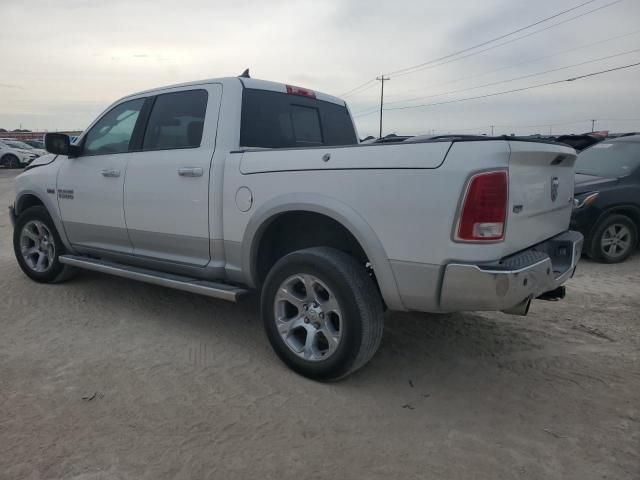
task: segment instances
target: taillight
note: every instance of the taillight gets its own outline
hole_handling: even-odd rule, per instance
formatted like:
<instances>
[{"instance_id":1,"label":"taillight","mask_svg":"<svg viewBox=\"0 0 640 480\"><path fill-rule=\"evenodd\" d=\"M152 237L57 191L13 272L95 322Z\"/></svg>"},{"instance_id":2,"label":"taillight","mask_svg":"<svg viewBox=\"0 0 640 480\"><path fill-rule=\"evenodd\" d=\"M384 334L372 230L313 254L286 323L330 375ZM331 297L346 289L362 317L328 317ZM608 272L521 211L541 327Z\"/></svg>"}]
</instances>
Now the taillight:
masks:
<instances>
[{"instance_id":1,"label":"taillight","mask_svg":"<svg viewBox=\"0 0 640 480\"><path fill-rule=\"evenodd\" d=\"M508 176L505 170L479 173L474 175L468 183L464 198L460 215L455 239L461 241L481 242L486 241L501 241L504 237L508 198Z\"/></svg>"},{"instance_id":2,"label":"taillight","mask_svg":"<svg viewBox=\"0 0 640 480\"><path fill-rule=\"evenodd\" d=\"M295 95L312 98L316 98L315 92L311 90L299 87L288 85L286 87L288 95L289 94Z\"/></svg>"}]
</instances>

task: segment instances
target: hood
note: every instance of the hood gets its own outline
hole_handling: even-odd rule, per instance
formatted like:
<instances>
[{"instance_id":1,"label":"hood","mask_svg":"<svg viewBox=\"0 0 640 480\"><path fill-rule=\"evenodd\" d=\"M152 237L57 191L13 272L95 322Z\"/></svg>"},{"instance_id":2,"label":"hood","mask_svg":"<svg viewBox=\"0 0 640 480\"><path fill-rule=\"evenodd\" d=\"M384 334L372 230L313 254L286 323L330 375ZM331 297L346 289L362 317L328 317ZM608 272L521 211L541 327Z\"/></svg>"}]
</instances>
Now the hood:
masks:
<instances>
[{"instance_id":1,"label":"hood","mask_svg":"<svg viewBox=\"0 0 640 480\"><path fill-rule=\"evenodd\" d=\"M52 163L57 157L57 155L51 154L46 154L44 155L39 157L33 160L26 168L26 170L37 167L38 166L46 165Z\"/></svg>"},{"instance_id":2,"label":"hood","mask_svg":"<svg viewBox=\"0 0 640 480\"><path fill-rule=\"evenodd\" d=\"M616 178L594 176L585 174L580 174L576 173L574 181L574 193L579 194L589 192L595 190L604 186L608 186L617 183L618 179Z\"/></svg>"}]
</instances>

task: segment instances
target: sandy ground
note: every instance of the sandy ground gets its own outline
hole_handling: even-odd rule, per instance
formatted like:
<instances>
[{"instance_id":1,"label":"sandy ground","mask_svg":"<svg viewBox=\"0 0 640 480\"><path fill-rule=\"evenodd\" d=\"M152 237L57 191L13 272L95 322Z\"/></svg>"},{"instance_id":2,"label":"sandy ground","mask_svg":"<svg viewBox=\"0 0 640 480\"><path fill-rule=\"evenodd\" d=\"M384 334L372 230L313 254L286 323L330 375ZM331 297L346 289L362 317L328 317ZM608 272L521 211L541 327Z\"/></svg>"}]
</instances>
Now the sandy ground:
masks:
<instances>
[{"instance_id":1,"label":"sandy ground","mask_svg":"<svg viewBox=\"0 0 640 480\"><path fill-rule=\"evenodd\" d=\"M88 272L63 285L37 285L22 275L12 255L10 219L3 205L0 212L0 479L233 479L237 478L418 479L640 479L640 254L621 266L607 266L583 261L564 302L535 302L528 318L474 313L450 315L388 314L381 350L366 368L339 384L313 383L287 370L272 353L260 325L255 299L238 305ZM13 172L0 170L0 206L11 202Z\"/></svg>"}]
</instances>

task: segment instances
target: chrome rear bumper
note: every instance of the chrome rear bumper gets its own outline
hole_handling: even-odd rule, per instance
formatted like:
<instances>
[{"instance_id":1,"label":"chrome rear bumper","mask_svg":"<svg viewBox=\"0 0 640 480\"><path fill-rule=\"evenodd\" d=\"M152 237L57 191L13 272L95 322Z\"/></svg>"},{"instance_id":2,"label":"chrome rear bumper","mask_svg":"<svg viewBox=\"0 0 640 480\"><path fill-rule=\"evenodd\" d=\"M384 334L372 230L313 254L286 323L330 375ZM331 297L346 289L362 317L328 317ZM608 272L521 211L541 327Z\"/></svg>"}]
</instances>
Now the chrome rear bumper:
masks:
<instances>
[{"instance_id":1,"label":"chrome rear bumper","mask_svg":"<svg viewBox=\"0 0 640 480\"><path fill-rule=\"evenodd\" d=\"M445 268L440 298L440 306L443 311L455 311L476 310L499 311L511 310L517 312L520 305L527 306L529 301L560 286L573 276L582 251L583 237L579 232L567 231L534 247L496 262L485 264L448 264ZM526 307L519 310L526 314Z\"/></svg>"}]
</instances>

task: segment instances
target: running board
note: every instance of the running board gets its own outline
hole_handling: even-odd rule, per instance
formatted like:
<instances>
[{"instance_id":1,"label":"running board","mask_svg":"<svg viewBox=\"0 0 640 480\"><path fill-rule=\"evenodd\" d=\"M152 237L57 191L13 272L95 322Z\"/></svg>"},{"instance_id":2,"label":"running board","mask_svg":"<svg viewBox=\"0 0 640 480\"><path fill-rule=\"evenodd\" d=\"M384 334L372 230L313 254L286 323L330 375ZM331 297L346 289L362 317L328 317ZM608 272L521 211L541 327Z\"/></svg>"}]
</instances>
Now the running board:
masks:
<instances>
[{"instance_id":1,"label":"running board","mask_svg":"<svg viewBox=\"0 0 640 480\"><path fill-rule=\"evenodd\" d=\"M61 255L59 259L60 263L75 267L99 272L140 281L152 284L203 295L211 297L235 302L243 294L247 294L248 290L234 286L159 272L155 271L91 258L69 255Z\"/></svg>"}]
</instances>

